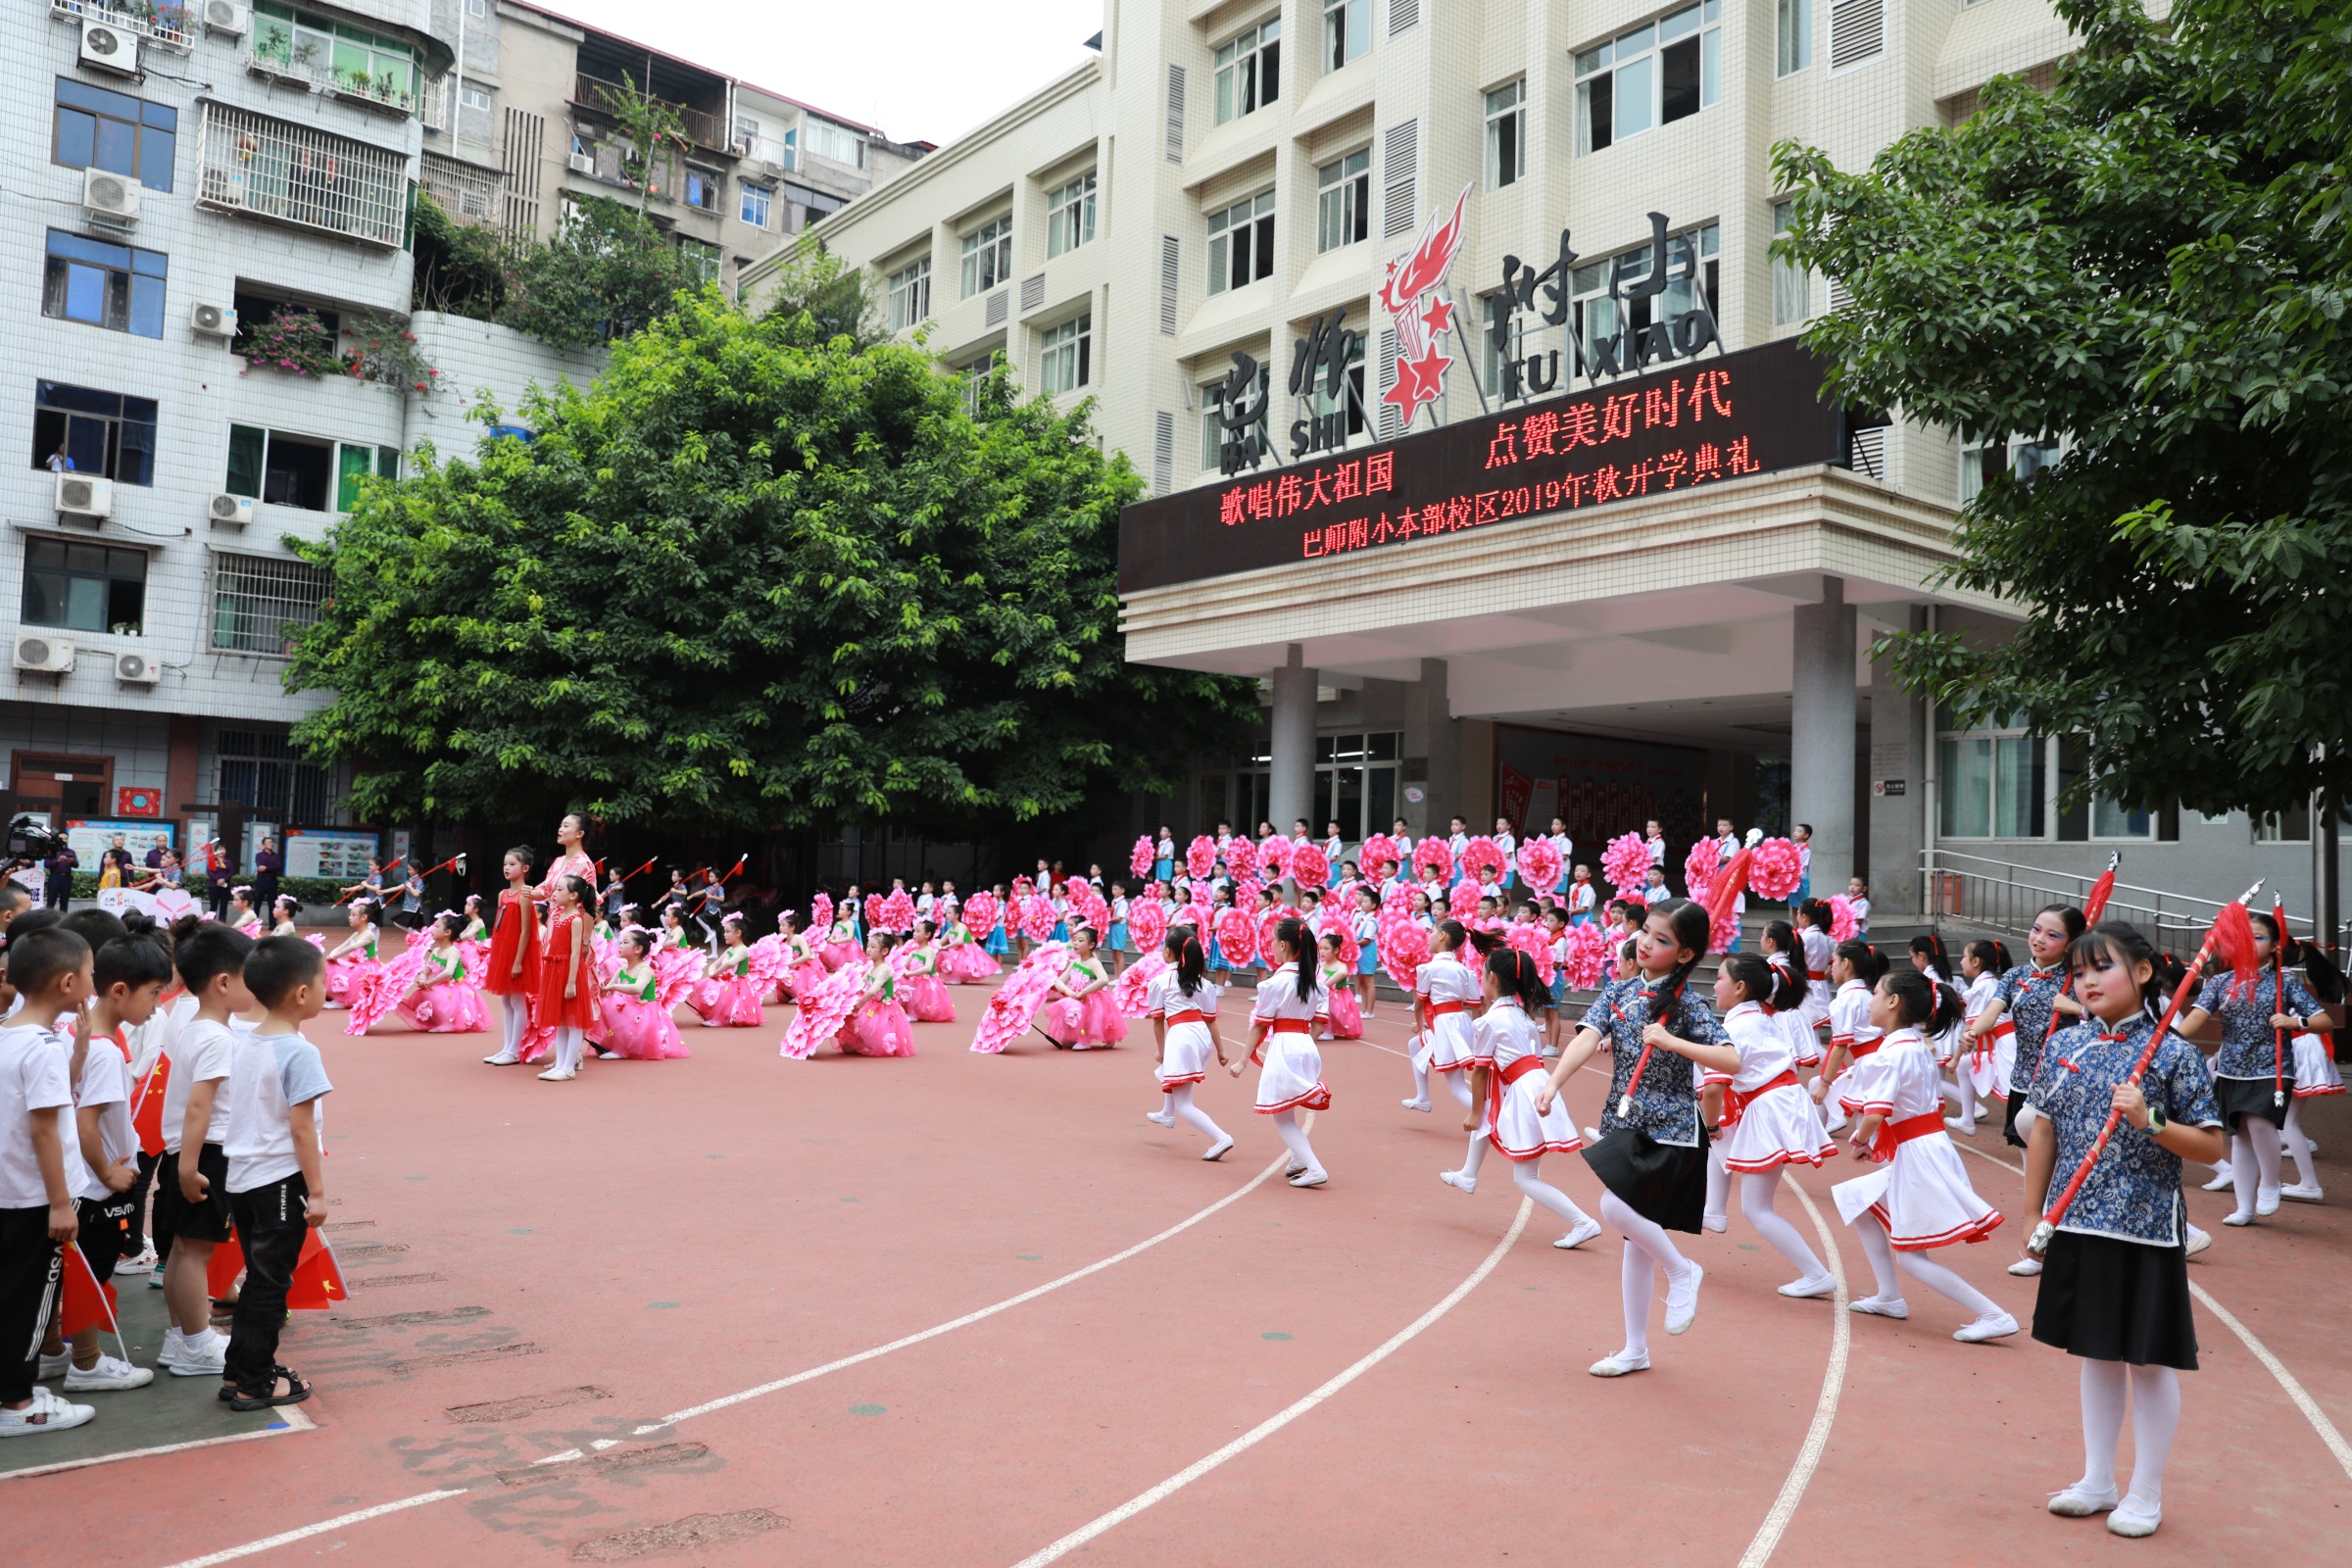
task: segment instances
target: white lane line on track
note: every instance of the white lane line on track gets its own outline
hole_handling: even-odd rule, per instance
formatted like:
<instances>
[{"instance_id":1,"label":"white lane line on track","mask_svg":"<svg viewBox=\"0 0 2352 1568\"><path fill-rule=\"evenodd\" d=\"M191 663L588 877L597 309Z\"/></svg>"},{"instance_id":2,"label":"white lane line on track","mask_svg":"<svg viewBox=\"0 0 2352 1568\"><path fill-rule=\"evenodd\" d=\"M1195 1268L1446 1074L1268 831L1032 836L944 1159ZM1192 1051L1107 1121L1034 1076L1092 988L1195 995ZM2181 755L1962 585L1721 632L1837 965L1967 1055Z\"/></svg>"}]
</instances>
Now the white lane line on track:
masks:
<instances>
[{"instance_id":1,"label":"white lane line on track","mask_svg":"<svg viewBox=\"0 0 2352 1568\"><path fill-rule=\"evenodd\" d=\"M2294 1405L2302 1413L2344 1471L2352 1480L2352 1446L2308 1392L2268 1347L2205 1289L2191 1279L2188 1286L2191 1296L2232 1332L2273 1376ZM2023 1166L1984 1152L1955 1138L1955 1145L1980 1158L2022 1175Z\"/></svg>"},{"instance_id":2,"label":"white lane line on track","mask_svg":"<svg viewBox=\"0 0 2352 1568\"><path fill-rule=\"evenodd\" d=\"M1043 1568L1204 1476L1327 1400L1443 1318L1494 1271L1525 1230L1533 1208L1533 1200L1523 1198L1511 1228L1481 1264L1437 1304L1349 1367L1243 1436L1021 1561L1016 1568Z\"/></svg>"},{"instance_id":3,"label":"white lane line on track","mask_svg":"<svg viewBox=\"0 0 2352 1568\"><path fill-rule=\"evenodd\" d=\"M762 1386L694 1406L636 1429L634 1436L646 1436L687 1419L777 1392L933 1339L998 1314L1085 1278L1134 1256L1192 1228L1256 1190L1288 1163L1287 1151L1244 1186L1163 1231L1117 1253L1030 1290L937 1326ZM466 1494L466 1488L426 1493L365 1509L169 1566L172 1568L207 1568L400 1511ZM557 1464L585 1457L584 1450L575 1448L533 1461L535 1465ZM1311 1129L1315 1113L1309 1111L1301 1124Z\"/></svg>"},{"instance_id":4,"label":"white lane line on track","mask_svg":"<svg viewBox=\"0 0 2352 1568\"><path fill-rule=\"evenodd\" d=\"M1739 1568L1764 1568L1795 1513L1825 1448L1838 1406L1850 1352L1850 1318L1846 1276L1835 1236L1812 1199L1791 1177L1784 1182L1797 1197L1812 1222L1835 1280L1833 1341L1817 1405L1805 1439L1777 1497L1739 1562Z\"/></svg>"}]
</instances>

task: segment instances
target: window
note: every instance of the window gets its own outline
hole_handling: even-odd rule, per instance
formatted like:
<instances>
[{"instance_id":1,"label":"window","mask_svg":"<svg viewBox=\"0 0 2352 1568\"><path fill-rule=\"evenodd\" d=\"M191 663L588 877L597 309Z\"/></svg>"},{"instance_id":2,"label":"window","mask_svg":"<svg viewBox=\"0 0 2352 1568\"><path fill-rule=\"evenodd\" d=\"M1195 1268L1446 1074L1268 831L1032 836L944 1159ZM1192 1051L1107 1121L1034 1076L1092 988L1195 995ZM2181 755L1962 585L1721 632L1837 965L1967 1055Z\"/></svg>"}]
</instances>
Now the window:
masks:
<instances>
[{"instance_id":1,"label":"window","mask_svg":"<svg viewBox=\"0 0 2352 1568\"><path fill-rule=\"evenodd\" d=\"M741 188L740 220L746 224L763 230L768 226L773 193L771 187L746 181Z\"/></svg>"},{"instance_id":2,"label":"window","mask_svg":"<svg viewBox=\"0 0 2352 1568\"><path fill-rule=\"evenodd\" d=\"M217 742L220 771L217 800L243 805L261 818L283 824L326 822L331 800L329 771L299 759L284 733L221 731ZM271 571L287 565L308 571L299 564L237 556L219 557L219 568L224 578L233 562ZM316 599L310 615L296 622L303 625L316 618Z\"/></svg>"},{"instance_id":3,"label":"window","mask_svg":"<svg viewBox=\"0 0 2352 1568\"><path fill-rule=\"evenodd\" d=\"M1274 234L1274 192L1267 191L1214 214L1208 218L1208 293L1214 295L1271 275Z\"/></svg>"},{"instance_id":4,"label":"window","mask_svg":"<svg viewBox=\"0 0 2352 1568\"><path fill-rule=\"evenodd\" d=\"M1525 172L1526 88L1524 78L1486 93L1486 177L1488 189L1499 189L1517 182Z\"/></svg>"},{"instance_id":5,"label":"window","mask_svg":"<svg viewBox=\"0 0 2352 1568\"><path fill-rule=\"evenodd\" d=\"M1345 414L1345 434L1350 439L1364 432L1364 339L1359 335L1352 340L1348 365L1341 389L1336 394L1327 391L1327 374L1317 373L1313 381L1310 401L1314 416L1319 420L1337 414Z\"/></svg>"},{"instance_id":6,"label":"window","mask_svg":"<svg viewBox=\"0 0 2352 1568\"><path fill-rule=\"evenodd\" d=\"M231 424L224 491L269 503L323 513L331 500L335 511L349 512L356 504L362 482L369 476L398 477L398 449L328 440Z\"/></svg>"},{"instance_id":7,"label":"window","mask_svg":"<svg viewBox=\"0 0 2352 1568\"><path fill-rule=\"evenodd\" d=\"M1364 54L1369 49L1370 0L1324 0L1324 70L1335 73Z\"/></svg>"},{"instance_id":8,"label":"window","mask_svg":"<svg viewBox=\"0 0 2352 1568\"><path fill-rule=\"evenodd\" d=\"M2295 802L2287 810L2253 814L2253 838L2255 843L2307 843L2311 840L2312 814L2310 801Z\"/></svg>"},{"instance_id":9,"label":"window","mask_svg":"<svg viewBox=\"0 0 2352 1568\"><path fill-rule=\"evenodd\" d=\"M966 412L976 418L981 417L986 410L992 379L998 363L994 351L956 368L954 372L961 381Z\"/></svg>"},{"instance_id":10,"label":"window","mask_svg":"<svg viewBox=\"0 0 2352 1568\"><path fill-rule=\"evenodd\" d=\"M1318 842L1328 822L1339 821L1343 839L1355 844L1374 831L1387 831L1396 815L1398 761L1401 752L1401 732L1319 736L1317 743L1317 772L1313 810L1308 815Z\"/></svg>"},{"instance_id":11,"label":"window","mask_svg":"<svg viewBox=\"0 0 2352 1568\"><path fill-rule=\"evenodd\" d=\"M157 402L43 380L37 382L31 464L34 468L46 467L61 448L75 472L99 474L123 484L152 485L157 418Z\"/></svg>"},{"instance_id":12,"label":"window","mask_svg":"<svg viewBox=\"0 0 2352 1568\"><path fill-rule=\"evenodd\" d=\"M1364 149L1321 167L1317 172L1318 197L1317 250L1320 254L1366 239L1368 231L1369 190L1369 149Z\"/></svg>"},{"instance_id":13,"label":"window","mask_svg":"<svg viewBox=\"0 0 2352 1568\"><path fill-rule=\"evenodd\" d=\"M1096 223L1097 172L1090 171L1050 193L1048 201L1047 236L1049 258L1057 257L1093 240Z\"/></svg>"},{"instance_id":14,"label":"window","mask_svg":"<svg viewBox=\"0 0 2352 1568\"><path fill-rule=\"evenodd\" d=\"M466 12L467 16L479 18L487 16L488 10L488 0L466 0Z\"/></svg>"},{"instance_id":15,"label":"window","mask_svg":"<svg viewBox=\"0 0 2352 1568\"><path fill-rule=\"evenodd\" d=\"M1620 301L1609 293L1613 269L1625 284L1646 279L1651 263L1647 244L1615 258L1575 268L1572 277L1575 317L1581 341L1610 338L1625 326L1639 332L1657 320L1671 323L1696 305L1701 284L1710 310L1718 295L1720 225L1709 224L1691 234L1669 238L1669 263L1678 270L1658 296ZM1699 275L1694 279L1683 263L1684 239L1690 240L1698 257Z\"/></svg>"},{"instance_id":16,"label":"window","mask_svg":"<svg viewBox=\"0 0 2352 1568\"><path fill-rule=\"evenodd\" d=\"M1226 382L1219 378L1200 387L1202 417L1201 468L1212 471L1221 468L1221 451L1224 435L1219 416L1223 407ZM1257 378L1258 414L1255 432L1261 450L1265 450L1271 400L1266 395L1270 382L1270 370L1261 365Z\"/></svg>"},{"instance_id":17,"label":"window","mask_svg":"<svg viewBox=\"0 0 2352 1568\"><path fill-rule=\"evenodd\" d=\"M2047 745L2037 736L1945 735L1939 740L1939 834L1947 838L2040 838L2044 836Z\"/></svg>"},{"instance_id":18,"label":"window","mask_svg":"<svg viewBox=\"0 0 2352 1568\"><path fill-rule=\"evenodd\" d=\"M1578 115L1577 149L1580 154L1600 151L1632 135L1691 116L1719 101L1722 84L1720 0L1704 0L1576 56Z\"/></svg>"},{"instance_id":19,"label":"window","mask_svg":"<svg viewBox=\"0 0 2352 1568\"><path fill-rule=\"evenodd\" d=\"M1963 444L1959 480L1960 498L1963 505L1979 496L1986 480L2006 470L2022 482L2032 480L2035 474L2058 464L2069 443L2062 437L2012 437L2005 441Z\"/></svg>"},{"instance_id":20,"label":"window","mask_svg":"<svg viewBox=\"0 0 2352 1568\"><path fill-rule=\"evenodd\" d=\"M231 302L237 317L237 328L230 345L232 356L249 357L255 352L254 334L282 313L302 313L316 318L333 345L340 347L340 318L337 312L303 302L268 296L237 289L232 293Z\"/></svg>"},{"instance_id":21,"label":"window","mask_svg":"<svg viewBox=\"0 0 2352 1568\"><path fill-rule=\"evenodd\" d=\"M25 623L98 633L141 630L148 556L143 551L37 536L26 539L22 617Z\"/></svg>"},{"instance_id":22,"label":"window","mask_svg":"<svg viewBox=\"0 0 2352 1568\"><path fill-rule=\"evenodd\" d=\"M1772 321L1775 326L1794 324L1808 319L1811 313L1810 278L1806 270L1793 263L1776 257L1772 261ZM1793 201L1781 201L1773 203L1773 232L1776 237L1788 233L1792 225Z\"/></svg>"},{"instance_id":23,"label":"window","mask_svg":"<svg viewBox=\"0 0 2352 1568\"><path fill-rule=\"evenodd\" d=\"M1785 76L1806 69L1810 66L1811 0L1776 0L1776 74Z\"/></svg>"},{"instance_id":24,"label":"window","mask_svg":"<svg viewBox=\"0 0 2352 1568\"><path fill-rule=\"evenodd\" d=\"M269 0L254 5L254 27L251 55L255 60L272 62L285 73L392 103L411 102L416 81L414 47L401 39Z\"/></svg>"},{"instance_id":25,"label":"window","mask_svg":"<svg viewBox=\"0 0 2352 1568\"><path fill-rule=\"evenodd\" d=\"M176 141L177 110L63 77L56 79L52 162L70 168L96 168L137 179L149 189L171 192Z\"/></svg>"},{"instance_id":26,"label":"window","mask_svg":"<svg viewBox=\"0 0 2352 1568\"><path fill-rule=\"evenodd\" d=\"M993 288L1009 277L1011 267L1011 220L1008 214L985 223L962 238L962 297L968 298Z\"/></svg>"},{"instance_id":27,"label":"window","mask_svg":"<svg viewBox=\"0 0 2352 1568\"><path fill-rule=\"evenodd\" d=\"M684 186L686 204L703 211L716 211L724 177L715 172L688 165L686 169Z\"/></svg>"},{"instance_id":28,"label":"window","mask_svg":"<svg viewBox=\"0 0 2352 1568\"><path fill-rule=\"evenodd\" d=\"M677 242L687 271L700 285L718 281L721 275L722 254L720 247L681 235Z\"/></svg>"},{"instance_id":29,"label":"window","mask_svg":"<svg viewBox=\"0 0 2352 1568\"><path fill-rule=\"evenodd\" d=\"M461 83L460 100L463 107L479 112L487 113L494 108L494 98L491 90L471 81L465 81Z\"/></svg>"},{"instance_id":30,"label":"window","mask_svg":"<svg viewBox=\"0 0 2352 1568\"><path fill-rule=\"evenodd\" d=\"M1041 332L1041 390L1048 394L1065 393L1089 385L1091 371L1091 312Z\"/></svg>"},{"instance_id":31,"label":"window","mask_svg":"<svg viewBox=\"0 0 2352 1568\"><path fill-rule=\"evenodd\" d=\"M925 255L890 275L887 281L888 322L891 330L901 330L917 324L930 316L931 259Z\"/></svg>"},{"instance_id":32,"label":"window","mask_svg":"<svg viewBox=\"0 0 2352 1568\"><path fill-rule=\"evenodd\" d=\"M163 253L111 244L52 229L48 233L43 314L51 318L79 321L147 337L162 338L167 260Z\"/></svg>"},{"instance_id":33,"label":"window","mask_svg":"<svg viewBox=\"0 0 2352 1568\"><path fill-rule=\"evenodd\" d=\"M805 135L801 144L809 153L855 168L865 168L866 141L863 134L849 127L811 117L804 124Z\"/></svg>"},{"instance_id":34,"label":"window","mask_svg":"<svg viewBox=\"0 0 2352 1568\"><path fill-rule=\"evenodd\" d=\"M1221 124L1277 101L1280 81L1280 17L1274 17L1242 32L1216 49L1214 81L1215 122Z\"/></svg>"}]
</instances>

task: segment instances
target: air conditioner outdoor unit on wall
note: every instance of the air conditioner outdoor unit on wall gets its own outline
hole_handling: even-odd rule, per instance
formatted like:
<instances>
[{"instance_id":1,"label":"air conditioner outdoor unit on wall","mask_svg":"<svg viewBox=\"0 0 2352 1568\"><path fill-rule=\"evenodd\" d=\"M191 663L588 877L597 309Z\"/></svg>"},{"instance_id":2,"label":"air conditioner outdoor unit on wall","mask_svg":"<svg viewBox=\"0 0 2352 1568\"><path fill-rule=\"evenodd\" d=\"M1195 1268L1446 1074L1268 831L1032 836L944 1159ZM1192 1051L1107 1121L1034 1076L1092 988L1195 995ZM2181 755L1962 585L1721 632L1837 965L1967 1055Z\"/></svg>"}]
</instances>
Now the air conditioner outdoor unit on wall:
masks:
<instances>
[{"instance_id":1,"label":"air conditioner outdoor unit on wall","mask_svg":"<svg viewBox=\"0 0 2352 1568\"><path fill-rule=\"evenodd\" d=\"M114 488L113 481L102 477L72 472L61 472L54 475L55 511L64 515L97 519L111 515Z\"/></svg>"},{"instance_id":2,"label":"air conditioner outdoor unit on wall","mask_svg":"<svg viewBox=\"0 0 2352 1568\"><path fill-rule=\"evenodd\" d=\"M99 21L85 21L80 33L79 62L83 67L128 75L139 74L138 36L129 31Z\"/></svg>"},{"instance_id":3,"label":"air conditioner outdoor unit on wall","mask_svg":"<svg viewBox=\"0 0 2352 1568\"><path fill-rule=\"evenodd\" d=\"M571 172L586 174L594 174L596 171L595 160L592 154L575 151L568 156L568 167Z\"/></svg>"},{"instance_id":4,"label":"air conditioner outdoor unit on wall","mask_svg":"<svg viewBox=\"0 0 2352 1568\"><path fill-rule=\"evenodd\" d=\"M94 217L124 225L135 222L141 209L142 187L135 178L95 167L85 168L82 206Z\"/></svg>"},{"instance_id":5,"label":"air conditioner outdoor unit on wall","mask_svg":"<svg viewBox=\"0 0 2352 1568\"><path fill-rule=\"evenodd\" d=\"M70 640L42 634L25 634L15 639L14 663L17 669L63 674L74 668L74 646Z\"/></svg>"},{"instance_id":6,"label":"air conditioner outdoor unit on wall","mask_svg":"<svg viewBox=\"0 0 2352 1568\"><path fill-rule=\"evenodd\" d=\"M191 329L200 334L223 338L232 338L237 330L238 319L236 312L231 308L216 304L197 303L191 310Z\"/></svg>"},{"instance_id":7,"label":"air conditioner outdoor unit on wall","mask_svg":"<svg viewBox=\"0 0 2352 1568\"><path fill-rule=\"evenodd\" d=\"M250 32L252 12L249 7L231 0L207 0L204 10L205 25L209 31L243 37Z\"/></svg>"},{"instance_id":8,"label":"air conditioner outdoor unit on wall","mask_svg":"<svg viewBox=\"0 0 2352 1568\"><path fill-rule=\"evenodd\" d=\"M213 494L209 506L209 518L215 526L242 528L252 522L255 511L254 499L223 492Z\"/></svg>"},{"instance_id":9,"label":"air conditioner outdoor unit on wall","mask_svg":"<svg viewBox=\"0 0 2352 1568\"><path fill-rule=\"evenodd\" d=\"M119 682L137 684L155 684L160 680L161 668L154 659L143 653L123 653L115 658L115 674Z\"/></svg>"}]
</instances>

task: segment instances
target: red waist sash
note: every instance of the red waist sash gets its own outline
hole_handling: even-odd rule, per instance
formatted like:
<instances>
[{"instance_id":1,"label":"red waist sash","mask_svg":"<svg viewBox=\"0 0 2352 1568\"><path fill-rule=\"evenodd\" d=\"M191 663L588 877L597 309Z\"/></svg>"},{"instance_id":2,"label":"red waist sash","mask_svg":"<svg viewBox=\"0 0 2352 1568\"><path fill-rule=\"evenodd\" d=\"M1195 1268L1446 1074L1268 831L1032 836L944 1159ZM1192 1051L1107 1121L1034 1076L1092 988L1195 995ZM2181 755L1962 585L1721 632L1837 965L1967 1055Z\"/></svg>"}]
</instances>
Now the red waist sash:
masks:
<instances>
[{"instance_id":1,"label":"red waist sash","mask_svg":"<svg viewBox=\"0 0 2352 1568\"><path fill-rule=\"evenodd\" d=\"M1489 1079L1488 1107L1489 1126L1498 1129L1500 1104L1506 1086L1543 1067L1541 1055L1528 1055L1517 1058L1506 1066L1491 1071Z\"/></svg>"},{"instance_id":2,"label":"red waist sash","mask_svg":"<svg viewBox=\"0 0 2352 1568\"><path fill-rule=\"evenodd\" d=\"M1937 1109L1898 1121L1884 1121L1872 1145L1874 1156L1881 1161L1891 1159L1899 1146L1923 1137L1947 1131L1939 1105Z\"/></svg>"},{"instance_id":3,"label":"red waist sash","mask_svg":"<svg viewBox=\"0 0 2352 1568\"><path fill-rule=\"evenodd\" d=\"M1204 1023L1204 1016L1199 1009L1185 1009L1165 1014L1165 1022L1171 1025L1181 1023Z\"/></svg>"},{"instance_id":4,"label":"red waist sash","mask_svg":"<svg viewBox=\"0 0 2352 1568\"><path fill-rule=\"evenodd\" d=\"M1727 1086L1723 1110L1718 1127L1727 1131L1738 1123L1747 1104L1780 1088L1796 1086L1798 1081L1793 1069L1785 1071L1751 1092L1742 1092Z\"/></svg>"},{"instance_id":5,"label":"red waist sash","mask_svg":"<svg viewBox=\"0 0 2352 1568\"><path fill-rule=\"evenodd\" d=\"M1468 1004L1459 1001L1446 1001L1430 1003L1430 1013L1433 1018L1449 1014L1460 1013L1466 1010Z\"/></svg>"},{"instance_id":6,"label":"red waist sash","mask_svg":"<svg viewBox=\"0 0 2352 1568\"><path fill-rule=\"evenodd\" d=\"M1277 1018L1270 1021L1269 1033L1278 1034L1294 1033L1302 1035L1310 1033L1310 1021L1288 1018Z\"/></svg>"}]
</instances>

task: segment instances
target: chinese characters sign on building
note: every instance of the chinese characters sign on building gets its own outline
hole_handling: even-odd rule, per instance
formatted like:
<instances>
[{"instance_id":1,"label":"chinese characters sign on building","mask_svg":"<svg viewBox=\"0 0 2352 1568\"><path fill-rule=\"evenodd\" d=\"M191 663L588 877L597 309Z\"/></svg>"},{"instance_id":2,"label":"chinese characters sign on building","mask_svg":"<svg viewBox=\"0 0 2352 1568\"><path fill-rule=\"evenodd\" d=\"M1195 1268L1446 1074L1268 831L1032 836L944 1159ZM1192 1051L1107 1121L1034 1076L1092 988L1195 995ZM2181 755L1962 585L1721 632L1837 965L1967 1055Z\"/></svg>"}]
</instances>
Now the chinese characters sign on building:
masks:
<instances>
[{"instance_id":1,"label":"chinese characters sign on building","mask_svg":"<svg viewBox=\"0 0 2352 1568\"><path fill-rule=\"evenodd\" d=\"M1406 545L1498 522L1690 490L1753 473L1837 461L1839 421L1837 407L1822 400L1820 365L1792 341L1784 341L1546 402L1527 404L1377 446L1328 453L1284 469L1241 476L1129 507L1121 516L1120 588L1130 592L1336 555Z\"/></svg>"}]
</instances>

